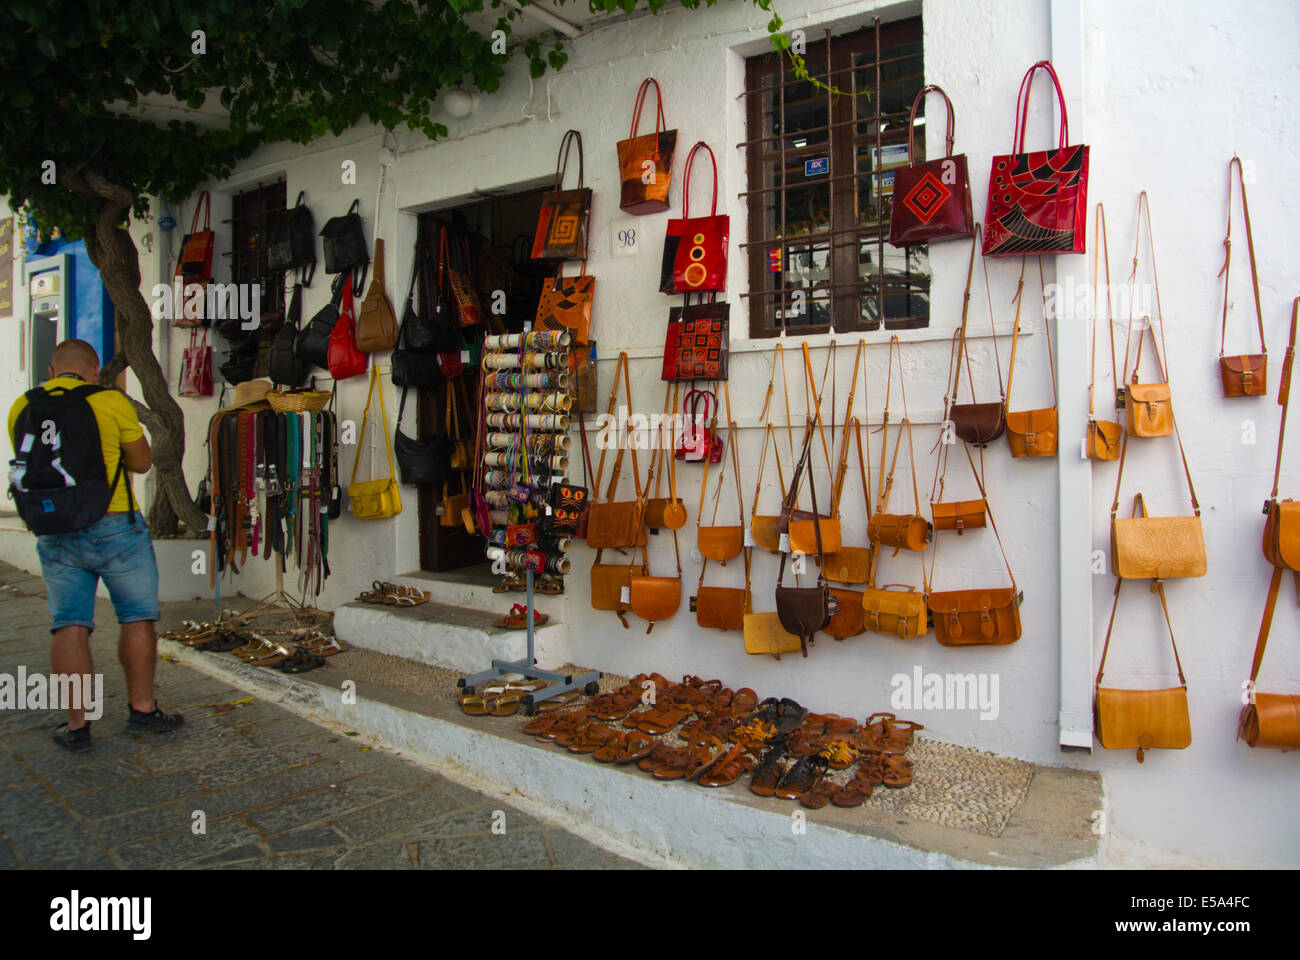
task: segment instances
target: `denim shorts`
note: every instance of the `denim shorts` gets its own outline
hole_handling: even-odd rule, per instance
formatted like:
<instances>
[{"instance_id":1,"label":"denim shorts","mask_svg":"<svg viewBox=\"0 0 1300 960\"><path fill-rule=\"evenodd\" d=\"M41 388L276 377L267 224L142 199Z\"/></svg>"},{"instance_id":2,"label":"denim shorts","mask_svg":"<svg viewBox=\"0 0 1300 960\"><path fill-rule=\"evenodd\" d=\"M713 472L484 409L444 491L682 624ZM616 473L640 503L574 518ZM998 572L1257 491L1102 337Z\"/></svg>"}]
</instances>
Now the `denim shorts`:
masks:
<instances>
[{"instance_id":1,"label":"denim shorts","mask_svg":"<svg viewBox=\"0 0 1300 960\"><path fill-rule=\"evenodd\" d=\"M137 512L104 517L87 527L72 533L40 535L37 544L52 622L51 631L71 626L82 626L94 631L94 605L98 579L102 579L109 592L119 623L159 620L158 591L158 573L153 546L143 517Z\"/></svg>"}]
</instances>

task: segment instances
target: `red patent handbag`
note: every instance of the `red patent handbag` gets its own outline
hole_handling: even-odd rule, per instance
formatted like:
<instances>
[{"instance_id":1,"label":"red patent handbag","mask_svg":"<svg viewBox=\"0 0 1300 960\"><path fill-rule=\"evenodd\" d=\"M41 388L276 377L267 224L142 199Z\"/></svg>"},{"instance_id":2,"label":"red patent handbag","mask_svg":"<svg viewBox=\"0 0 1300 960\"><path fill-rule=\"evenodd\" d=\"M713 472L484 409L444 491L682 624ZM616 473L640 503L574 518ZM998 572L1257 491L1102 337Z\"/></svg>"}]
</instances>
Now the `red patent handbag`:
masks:
<instances>
[{"instance_id":1,"label":"red patent handbag","mask_svg":"<svg viewBox=\"0 0 1300 960\"><path fill-rule=\"evenodd\" d=\"M729 304L722 302L689 304L671 308L665 343L661 376L662 381L727 380L729 348Z\"/></svg>"},{"instance_id":2,"label":"red patent handbag","mask_svg":"<svg viewBox=\"0 0 1300 960\"><path fill-rule=\"evenodd\" d=\"M953 155L955 120L952 104L945 92L938 85L927 85L918 92L912 106L909 120L908 165L896 170L893 190L889 240L892 246L903 247L945 240L968 238L974 233L967 160L965 155ZM929 91L937 92L945 102L947 119L945 157L916 163L913 136L916 113Z\"/></svg>"},{"instance_id":3,"label":"red patent handbag","mask_svg":"<svg viewBox=\"0 0 1300 960\"><path fill-rule=\"evenodd\" d=\"M700 141L693 146L687 159L683 181L683 218L668 220L661 269L660 291L669 294L725 290L729 239L729 216L716 214L718 188L716 158L707 143ZM713 169L713 189L710 216L690 218L690 187L692 166L695 155L700 149L708 152Z\"/></svg>"},{"instance_id":4,"label":"red patent handbag","mask_svg":"<svg viewBox=\"0 0 1300 960\"><path fill-rule=\"evenodd\" d=\"M350 271L344 282L339 309L339 316L331 333L327 350L327 362L331 377L336 381L364 374L368 365L368 355L359 350L355 341L355 323L353 314L352 278Z\"/></svg>"},{"instance_id":5,"label":"red patent handbag","mask_svg":"<svg viewBox=\"0 0 1300 960\"><path fill-rule=\"evenodd\" d=\"M1089 146L1068 144L1068 122L1064 94L1050 61L1042 60L1033 65L1023 78L1017 102L1017 116L1013 142L1014 154L993 156L989 182L989 193L985 217L983 252L985 256L1017 256L1050 253L1084 253L1086 249L1087 193ZM1027 153L1023 150L1032 77L1040 68L1046 71L1055 86L1061 111L1061 130L1057 149Z\"/></svg>"}]
</instances>

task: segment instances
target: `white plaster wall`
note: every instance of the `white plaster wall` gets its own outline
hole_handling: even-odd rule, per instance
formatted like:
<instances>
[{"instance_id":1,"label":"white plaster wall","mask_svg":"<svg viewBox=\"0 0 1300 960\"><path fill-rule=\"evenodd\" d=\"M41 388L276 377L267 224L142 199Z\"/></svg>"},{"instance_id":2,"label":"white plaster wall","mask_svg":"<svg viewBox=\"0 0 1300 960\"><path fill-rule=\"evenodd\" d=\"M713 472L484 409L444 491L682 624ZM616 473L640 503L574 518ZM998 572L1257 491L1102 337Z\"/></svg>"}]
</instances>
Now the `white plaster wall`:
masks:
<instances>
[{"instance_id":1,"label":"white plaster wall","mask_svg":"<svg viewBox=\"0 0 1300 960\"><path fill-rule=\"evenodd\" d=\"M649 634L584 607L590 551L575 549L570 608L573 660L613 672L693 673L798 699L813 708L860 715L889 706L891 677L901 672L990 673L999 679L1000 716L982 721L975 711L910 710L940 739L1037 761L1096 767L1108 775L1113 829L1182 854L1258 863L1300 863L1300 835L1291 816L1296 757L1253 752L1231 741L1268 572L1257 546L1278 410L1271 400L1220 402L1214 366L1225 164L1234 150L1256 162L1251 198L1275 385L1295 277L1286 258L1287 225L1298 213L1283 178L1300 156L1296 119L1297 14L1280 0L1238 15L1206 2L1139 9L1113 1L1087 4L1087 124L1093 159L1089 198L1108 203L1113 279L1129 274L1137 190L1150 189L1179 414L1203 509L1211 569L1207 579L1168 587L1190 686L1195 743L1189 751L1151 754L1141 767L1130 753L1061 754L1058 747L1059 631L1056 463L1012 460L1001 443L986 454L989 494L1024 600L1021 642L1005 647L944 648L930 638L909 643L869 634L840 643L822 636L806 660L747 657L739 633L702 632L686 608L700 569L691 557L699 468L686 466L678 477L693 520L682 533L684 590L681 610ZM666 218L680 211L682 159L676 164L671 213L638 218L646 252L630 259L610 255L610 221L620 217L615 142L626 135L635 91L644 75L658 76L683 156L696 139L708 139L719 159L720 206L732 215L732 387L749 509L762 431L757 420L770 365L770 342L747 343L746 272L739 245L745 234L744 173L743 57L767 50L765 15L745 3L700 12L673 11L597 29L574 44L565 71L533 83L518 68L465 122L445 118L452 135L432 146L405 131L380 209L380 233L387 238L387 287L399 313L409 274L416 210L454 204L482 191L548 183L560 137L572 125L584 133L588 185L595 189L589 270L598 277L593 328L601 346L601 392L605 391L619 347L632 352L634 406L652 412L663 405L657 358L670 299L655 290ZM924 3L926 80L944 85L957 111L957 151L968 154L976 216L982 217L990 156L1010 148L1016 90L1027 66L1051 54L1048 0L937 2ZM318 225L359 197L367 230L374 218L380 132L362 127L301 149L287 144L264 149L214 190L214 220L228 216L230 194L283 171L290 200L304 187ZM929 491L951 330L959 323L967 248L960 243L933 247L932 329L903 332L904 360L923 500ZM346 517L331 530L333 575L321 599L326 607L346 601L371 581L417 567L416 491L404 487L405 511L395 520L359 522ZM1173 683L1153 598L1131 587L1124 606L1125 632L1107 679ZM1005 573L990 531L942 541L938 588L1003 585ZM781 12L789 28L842 30L919 12L922 5L788 0ZM1050 393L1031 263L1014 406L1046 406ZM1156 442L1131 456L1128 474L1159 512L1183 508L1173 447ZM1265 673L1268 689L1300 690L1300 659L1285 597ZM1018 263L990 261L990 280L1005 374ZM981 399L992 399L993 363L978 269L970 324ZM216 399L180 401L192 421L185 468L193 485L203 473L203 435ZM1115 467L1094 468L1094 547L1108 554L1108 513ZM870 419L882 411L887 335L867 335ZM865 520L853 462L842 508L845 543L865 544ZM1235 341L1250 350L1244 242L1234 263ZM1047 144L1054 101L1038 83L1030 112L1030 144ZM755 609L770 610L777 558L755 552ZM916 557L883 558L881 582L920 581ZM340 416L360 418L367 383L356 377L340 389ZM1108 575L1092 583L1098 653L1110 596ZM254 597L271 587L270 564L255 563L237 586ZM652 572L672 572L672 545L667 532L652 540ZM949 495L975 496L968 470L955 460L949 474ZM840 336L839 371L841 405L857 338ZM710 564L709 584L740 586L744 576L737 560L721 570ZM320 275L303 303L305 319L326 302L329 284ZM1061 456L1073 456L1084 424L1062 424ZM760 509L775 513L779 496L770 463ZM893 509L904 509L911 488L903 465L898 475ZM1242 446L1240 421L1256 420L1258 444ZM358 184L340 185L340 163L357 162ZM182 337L172 336L168 370L175 377ZM941 151L941 133L927 126L929 154ZM828 337L811 338L818 371ZM787 359L792 382L799 383L798 350ZM1287 470L1283 490L1300 488L1296 470ZM872 467L879 470L879 437L872 435ZM796 392L791 407L801 421L804 400ZM820 491L828 488L824 464L816 469ZM391 416L397 394L385 383ZM184 227L192 207L175 214Z\"/></svg>"}]
</instances>

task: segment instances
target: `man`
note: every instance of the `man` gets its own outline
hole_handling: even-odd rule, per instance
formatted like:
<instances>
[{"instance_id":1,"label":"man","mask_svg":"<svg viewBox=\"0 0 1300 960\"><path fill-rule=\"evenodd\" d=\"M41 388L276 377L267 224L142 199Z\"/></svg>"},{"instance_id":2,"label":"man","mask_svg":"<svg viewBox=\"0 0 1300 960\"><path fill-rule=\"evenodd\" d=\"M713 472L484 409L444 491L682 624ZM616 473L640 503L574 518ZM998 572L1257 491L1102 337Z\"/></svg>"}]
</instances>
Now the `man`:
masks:
<instances>
[{"instance_id":1,"label":"man","mask_svg":"<svg viewBox=\"0 0 1300 960\"><path fill-rule=\"evenodd\" d=\"M54 675L89 676L94 672L88 637L94 629L94 602L98 579L104 579L120 625L118 655L126 677L129 701L128 732L168 732L181 726L185 718L159 710L153 693L156 652L155 622L159 620L157 565L150 537L130 486L130 472L143 473L151 469L151 450L130 400L117 389L84 389L98 382L100 361L90 343L72 338L55 346L44 391L61 403L88 404L98 429L107 488L99 486L98 461L90 461L95 476L78 485L70 476L67 490L91 501L90 514L80 500L76 508L67 508L59 490L47 488L27 495L50 512L69 509L74 515L61 521L70 532L40 533L37 544L52 622L51 664ZM42 418L65 408L51 405L35 391L16 400L9 413L9 431L20 470L26 470L22 460L37 443L51 443L58 448L63 430L43 429L32 415L19 419L32 402L41 405ZM68 722L55 732L54 740L67 749L79 752L91 749L91 723L81 709L68 709ZM73 443L51 461L60 474L67 475L59 460L86 462L86 452ZM30 507L23 517L34 528ZM94 491L105 491L95 506ZM15 435L15 425L21 426L22 440ZM37 470L34 458L28 480Z\"/></svg>"}]
</instances>

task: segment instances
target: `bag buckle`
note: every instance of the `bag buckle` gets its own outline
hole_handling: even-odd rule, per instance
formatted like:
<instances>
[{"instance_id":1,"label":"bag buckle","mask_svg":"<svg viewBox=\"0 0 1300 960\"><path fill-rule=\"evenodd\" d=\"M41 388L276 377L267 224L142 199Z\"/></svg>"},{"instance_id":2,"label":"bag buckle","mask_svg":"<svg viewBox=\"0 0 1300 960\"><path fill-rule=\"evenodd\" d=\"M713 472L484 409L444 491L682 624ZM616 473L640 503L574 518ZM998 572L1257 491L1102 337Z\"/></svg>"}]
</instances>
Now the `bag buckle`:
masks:
<instances>
[{"instance_id":1,"label":"bag buckle","mask_svg":"<svg viewBox=\"0 0 1300 960\"><path fill-rule=\"evenodd\" d=\"M959 638L962 634L962 630L959 617L956 609L948 611L948 629L949 635L953 638Z\"/></svg>"},{"instance_id":2,"label":"bag buckle","mask_svg":"<svg viewBox=\"0 0 1300 960\"><path fill-rule=\"evenodd\" d=\"M959 512L955 519L955 528L959 536L962 535L964 528L964 521L962 516Z\"/></svg>"}]
</instances>

